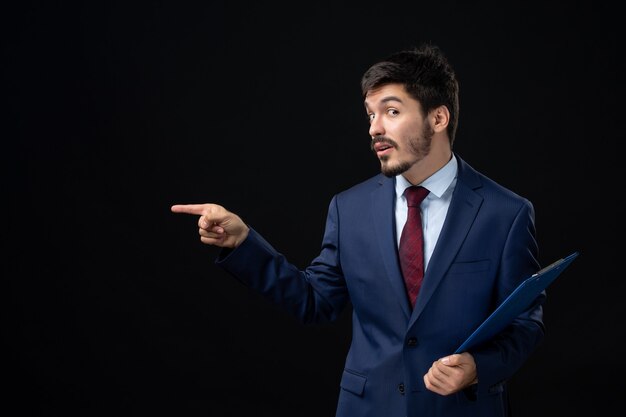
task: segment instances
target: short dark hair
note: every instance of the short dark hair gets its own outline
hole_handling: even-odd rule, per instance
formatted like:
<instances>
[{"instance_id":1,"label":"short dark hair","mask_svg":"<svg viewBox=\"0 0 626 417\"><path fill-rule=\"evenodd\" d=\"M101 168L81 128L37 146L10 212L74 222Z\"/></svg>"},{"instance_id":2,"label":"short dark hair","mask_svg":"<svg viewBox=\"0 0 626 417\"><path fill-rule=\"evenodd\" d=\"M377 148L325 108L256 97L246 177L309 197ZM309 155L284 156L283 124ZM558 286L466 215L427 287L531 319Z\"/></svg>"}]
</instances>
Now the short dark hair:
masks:
<instances>
[{"instance_id":1,"label":"short dark hair","mask_svg":"<svg viewBox=\"0 0 626 417\"><path fill-rule=\"evenodd\" d=\"M459 105L459 87L455 72L448 60L439 47L429 43L425 43L420 46L394 53L383 60L372 65L364 74L361 80L361 88L364 99L369 91L391 83L398 83L403 85L408 93L420 103L425 114L442 105L446 106L450 114L450 120L447 130L451 147L454 141L458 123Z\"/></svg>"}]
</instances>

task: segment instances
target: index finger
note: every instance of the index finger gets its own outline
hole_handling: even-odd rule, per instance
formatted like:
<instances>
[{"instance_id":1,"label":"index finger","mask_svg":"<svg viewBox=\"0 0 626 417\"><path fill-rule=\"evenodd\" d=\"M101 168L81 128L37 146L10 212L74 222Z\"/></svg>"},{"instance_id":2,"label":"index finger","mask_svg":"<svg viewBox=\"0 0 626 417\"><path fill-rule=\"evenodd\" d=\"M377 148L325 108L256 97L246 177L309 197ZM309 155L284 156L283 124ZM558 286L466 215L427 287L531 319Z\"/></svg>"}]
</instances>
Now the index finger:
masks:
<instances>
[{"instance_id":1,"label":"index finger","mask_svg":"<svg viewBox=\"0 0 626 417\"><path fill-rule=\"evenodd\" d=\"M171 211L175 213L181 213L199 215L203 215L205 206L204 204L177 204L172 206L171 207Z\"/></svg>"}]
</instances>

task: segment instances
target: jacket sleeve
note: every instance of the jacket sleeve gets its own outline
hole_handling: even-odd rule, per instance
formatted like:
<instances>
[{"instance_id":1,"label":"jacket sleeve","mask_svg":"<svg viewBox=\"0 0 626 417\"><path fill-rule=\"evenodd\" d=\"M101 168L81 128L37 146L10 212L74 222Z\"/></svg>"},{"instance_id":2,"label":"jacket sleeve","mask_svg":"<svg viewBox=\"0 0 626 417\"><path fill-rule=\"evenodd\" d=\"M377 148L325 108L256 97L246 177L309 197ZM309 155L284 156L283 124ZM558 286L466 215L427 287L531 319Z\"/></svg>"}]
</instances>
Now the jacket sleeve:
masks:
<instances>
[{"instance_id":1,"label":"jacket sleeve","mask_svg":"<svg viewBox=\"0 0 626 417\"><path fill-rule=\"evenodd\" d=\"M544 290L525 311L516 318L513 322L491 341L470 351L476 362L478 374L478 394L485 394L492 393L500 388L500 384L507 381L522 365L541 342L544 336L543 311L543 305L546 299L546 293ZM513 222L503 249L499 270L499 282L497 298L499 304L526 278L536 272L539 268L537 257L538 249L535 237L534 214L533 206L530 202L525 201Z\"/></svg>"},{"instance_id":2,"label":"jacket sleeve","mask_svg":"<svg viewBox=\"0 0 626 417\"><path fill-rule=\"evenodd\" d=\"M327 218L321 252L305 270L300 270L291 263L257 232L252 227L246 240L234 250L223 250L215 261L217 265L225 270L245 285L257 291L293 315L303 323L312 323L336 320L347 304L348 296L346 284L339 264L338 247L338 237L336 201L334 197L331 202Z\"/></svg>"}]
</instances>

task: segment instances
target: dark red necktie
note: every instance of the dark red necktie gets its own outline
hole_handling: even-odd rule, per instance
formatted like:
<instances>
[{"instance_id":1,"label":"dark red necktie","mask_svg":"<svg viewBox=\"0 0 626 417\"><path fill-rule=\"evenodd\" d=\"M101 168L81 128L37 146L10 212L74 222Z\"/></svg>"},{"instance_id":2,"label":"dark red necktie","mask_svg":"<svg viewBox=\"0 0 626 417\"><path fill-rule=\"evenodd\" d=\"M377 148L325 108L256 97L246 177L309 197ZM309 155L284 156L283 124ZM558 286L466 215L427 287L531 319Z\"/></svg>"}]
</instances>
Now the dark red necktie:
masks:
<instances>
[{"instance_id":1,"label":"dark red necktie","mask_svg":"<svg viewBox=\"0 0 626 417\"><path fill-rule=\"evenodd\" d=\"M412 307L414 307L419 290L422 283L424 272L424 258L423 235L420 205L429 192L426 188L419 186L411 186L405 190L405 196L407 200L408 210L407 220L403 229L399 245L399 257L406 290Z\"/></svg>"}]
</instances>

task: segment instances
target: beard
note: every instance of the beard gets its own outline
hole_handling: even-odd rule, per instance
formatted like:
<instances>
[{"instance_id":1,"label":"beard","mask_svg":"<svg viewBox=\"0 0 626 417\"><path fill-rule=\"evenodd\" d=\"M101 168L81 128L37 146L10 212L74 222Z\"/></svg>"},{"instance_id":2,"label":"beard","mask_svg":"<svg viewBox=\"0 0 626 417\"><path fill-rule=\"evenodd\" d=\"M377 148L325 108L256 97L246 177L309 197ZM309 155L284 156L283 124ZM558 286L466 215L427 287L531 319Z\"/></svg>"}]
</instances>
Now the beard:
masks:
<instances>
[{"instance_id":1,"label":"beard","mask_svg":"<svg viewBox=\"0 0 626 417\"><path fill-rule=\"evenodd\" d=\"M426 157L430 152L431 144L434 131L428 122L426 123L420 133L413 137L410 137L408 141L408 148L410 152L414 157L411 160L399 161L394 164L390 162L388 156L379 157L381 164L381 172L388 177L394 177L405 172L415 164ZM385 136L378 136L371 140L371 148L375 153L374 144L381 142L386 143L398 150L398 145L396 141Z\"/></svg>"}]
</instances>

